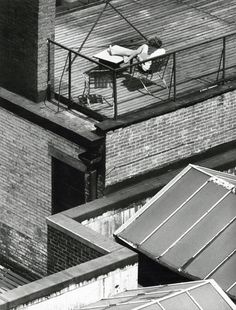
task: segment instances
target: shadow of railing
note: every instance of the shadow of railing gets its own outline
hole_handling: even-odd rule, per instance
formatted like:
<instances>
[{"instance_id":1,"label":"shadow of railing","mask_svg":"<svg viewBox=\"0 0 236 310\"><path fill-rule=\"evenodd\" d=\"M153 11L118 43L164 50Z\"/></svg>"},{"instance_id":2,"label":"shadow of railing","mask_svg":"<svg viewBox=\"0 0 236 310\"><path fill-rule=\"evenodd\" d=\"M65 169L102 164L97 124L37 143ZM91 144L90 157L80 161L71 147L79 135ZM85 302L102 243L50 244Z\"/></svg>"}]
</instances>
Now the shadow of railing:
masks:
<instances>
[{"instance_id":1,"label":"shadow of railing","mask_svg":"<svg viewBox=\"0 0 236 310\"><path fill-rule=\"evenodd\" d=\"M66 104L69 109L74 109L97 120L112 119L116 119L127 113L132 113L137 110L144 109L158 103L162 103L170 101L175 101L185 95L195 92L202 92L227 82L236 78L236 32L220 37L173 51L168 52L163 56L159 56L142 62L135 60L131 63L114 66L110 63L98 61L93 57L89 57L51 40L48 40L49 57L48 58L48 89L48 99L55 97L59 106L59 102ZM160 63L162 59L166 59L166 64L154 72L142 72L141 65L151 61L151 64ZM157 74L158 80L152 78Z\"/></svg>"}]
</instances>

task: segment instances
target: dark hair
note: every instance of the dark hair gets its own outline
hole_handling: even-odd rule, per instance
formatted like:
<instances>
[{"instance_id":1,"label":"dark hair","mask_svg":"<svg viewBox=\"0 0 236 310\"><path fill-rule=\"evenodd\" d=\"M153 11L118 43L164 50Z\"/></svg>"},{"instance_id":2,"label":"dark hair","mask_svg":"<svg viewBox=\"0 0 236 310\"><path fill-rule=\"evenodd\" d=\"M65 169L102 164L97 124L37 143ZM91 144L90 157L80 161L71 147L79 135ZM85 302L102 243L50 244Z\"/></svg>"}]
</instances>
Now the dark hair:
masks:
<instances>
[{"instance_id":1,"label":"dark hair","mask_svg":"<svg viewBox=\"0 0 236 310\"><path fill-rule=\"evenodd\" d=\"M157 37L156 36L148 38L147 42L148 44L149 45L154 47L159 48L162 46L162 41Z\"/></svg>"}]
</instances>

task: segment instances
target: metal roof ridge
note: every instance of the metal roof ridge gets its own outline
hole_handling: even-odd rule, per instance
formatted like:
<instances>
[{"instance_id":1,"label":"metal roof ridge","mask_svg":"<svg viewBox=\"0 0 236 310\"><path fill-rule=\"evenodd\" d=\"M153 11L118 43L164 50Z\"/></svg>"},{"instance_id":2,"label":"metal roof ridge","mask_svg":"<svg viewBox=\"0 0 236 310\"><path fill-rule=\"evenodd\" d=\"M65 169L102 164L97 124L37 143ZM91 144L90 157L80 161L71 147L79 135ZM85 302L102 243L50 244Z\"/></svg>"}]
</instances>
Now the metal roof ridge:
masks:
<instances>
[{"instance_id":1,"label":"metal roof ridge","mask_svg":"<svg viewBox=\"0 0 236 310\"><path fill-rule=\"evenodd\" d=\"M189 164L190 166L196 170L197 170L207 175L212 176L213 176L213 173L209 172L205 170L205 167L204 167L197 165L193 164ZM208 170L215 171L215 170L208 168L206 168Z\"/></svg>"},{"instance_id":2,"label":"metal roof ridge","mask_svg":"<svg viewBox=\"0 0 236 310\"><path fill-rule=\"evenodd\" d=\"M208 180L216 184L221 186L235 194L236 192L236 186L233 184L225 180L225 179L218 176L213 176Z\"/></svg>"},{"instance_id":3,"label":"metal roof ridge","mask_svg":"<svg viewBox=\"0 0 236 310\"><path fill-rule=\"evenodd\" d=\"M224 172L216 170L206 167L204 167L197 165L190 164L192 167L201 172L210 176L216 176L223 179L233 179L231 180L236 181L236 175L231 174L227 172Z\"/></svg>"}]
</instances>

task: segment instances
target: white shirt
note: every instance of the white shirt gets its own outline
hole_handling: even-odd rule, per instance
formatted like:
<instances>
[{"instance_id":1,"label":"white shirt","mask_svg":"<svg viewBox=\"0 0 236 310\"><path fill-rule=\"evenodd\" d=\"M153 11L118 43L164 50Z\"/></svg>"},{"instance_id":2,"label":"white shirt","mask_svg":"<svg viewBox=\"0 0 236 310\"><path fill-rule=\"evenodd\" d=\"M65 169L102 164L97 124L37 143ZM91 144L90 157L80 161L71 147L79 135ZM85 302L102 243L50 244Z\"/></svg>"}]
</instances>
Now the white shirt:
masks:
<instances>
[{"instance_id":1,"label":"white shirt","mask_svg":"<svg viewBox=\"0 0 236 310\"><path fill-rule=\"evenodd\" d=\"M143 61L143 60L155 57L160 56L165 54L165 50L164 48L160 48L155 51L149 55L148 54L148 45L144 43L142 53L137 56L137 57L139 61ZM144 71L148 71L150 69L151 65L151 63L153 62L149 61L142 64L141 63L142 68Z\"/></svg>"}]
</instances>

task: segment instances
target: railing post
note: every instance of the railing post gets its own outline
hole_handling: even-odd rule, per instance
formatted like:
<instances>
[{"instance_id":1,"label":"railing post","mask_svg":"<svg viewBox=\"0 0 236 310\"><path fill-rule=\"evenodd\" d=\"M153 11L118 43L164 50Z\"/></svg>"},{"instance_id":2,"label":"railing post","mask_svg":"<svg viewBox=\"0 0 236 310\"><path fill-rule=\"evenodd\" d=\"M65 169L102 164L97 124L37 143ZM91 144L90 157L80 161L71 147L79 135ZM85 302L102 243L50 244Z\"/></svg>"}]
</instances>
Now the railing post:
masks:
<instances>
[{"instance_id":1,"label":"railing post","mask_svg":"<svg viewBox=\"0 0 236 310\"><path fill-rule=\"evenodd\" d=\"M117 85L116 76L116 72L117 71L113 70L112 85L113 83L113 91L114 107L114 119L116 120L118 115L117 102Z\"/></svg>"},{"instance_id":2,"label":"railing post","mask_svg":"<svg viewBox=\"0 0 236 310\"><path fill-rule=\"evenodd\" d=\"M47 43L48 45L48 66L47 83L47 91L46 89L47 95L47 100L51 101L51 43L49 39Z\"/></svg>"},{"instance_id":3,"label":"railing post","mask_svg":"<svg viewBox=\"0 0 236 310\"><path fill-rule=\"evenodd\" d=\"M174 93L173 100L176 101L176 52L174 52L173 55L173 68L174 82Z\"/></svg>"},{"instance_id":4,"label":"railing post","mask_svg":"<svg viewBox=\"0 0 236 310\"><path fill-rule=\"evenodd\" d=\"M69 103L69 107L71 107L71 65L72 57L72 53L73 52L69 51L68 59L69 63L68 68L68 95Z\"/></svg>"},{"instance_id":5,"label":"railing post","mask_svg":"<svg viewBox=\"0 0 236 310\"><path fill-rule=\"evenodd\" d=\"M224 85L225 81L225 75L226 59L226 37L224 37L223 40L223 53L222 58L223 56L223 62L222 67L223 65L222 70L223 70L222 74L222 78L223 82L222 82Z\"/></svg>"}]
</instances>

